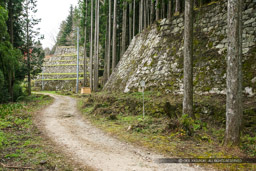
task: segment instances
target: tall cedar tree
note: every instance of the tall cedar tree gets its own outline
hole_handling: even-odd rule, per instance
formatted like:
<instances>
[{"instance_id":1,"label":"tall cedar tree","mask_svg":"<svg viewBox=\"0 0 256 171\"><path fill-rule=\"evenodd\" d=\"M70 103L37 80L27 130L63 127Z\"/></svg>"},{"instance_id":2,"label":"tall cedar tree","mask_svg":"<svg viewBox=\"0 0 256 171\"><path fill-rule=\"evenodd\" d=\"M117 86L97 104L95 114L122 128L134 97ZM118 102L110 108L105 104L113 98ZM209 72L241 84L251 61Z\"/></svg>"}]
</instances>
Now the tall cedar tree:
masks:
<instances>
[{"instance_id":1,"label":"tall cedar tree","mask_svg":"<svg viewBox=\"0 0 256 171\"><path fill-rule=\"evenodd\" d=\"M114 0L114 7L113 22L113 38L112 51L113 55L112 53L112 72L113 74L116 65L116 61L117 59L116 55L117 51L116 53L117 39L116 35L117 27L117 14L116 16L117 10L117 0Z\"/></svg>"},{"instance_id":2,"label":"tall cedar tree","mask_svg":"<svg viewBox=\"0 0 256 171\"><path fill-rule=\"evenodd\" d=\"M33 15L37 10L36 11L37 1L35 0L26 0L23 5L24 10L25 26L24 24L26 39L26 49L27 67L27 72L28 86L27 91L28 95L31 95L31 70L32 72L31 63L31 59L34 46L33 48L33 46L35 43L35 39L38 35L39 34L38 32L34 30L35 25L37 25L40 20L34 18Z\"/></svg>"},{"instance_id":3,"label":"tall cedar tree","mask_svg":"<svg viewBox=\"0 0 256 171\"><path fill-rule=\"evenodd\" d=\"M194 3L193 0L185 0L185 14L184 33L184 79L183 108L183 114L187 114L191 117L194 117L193 110L193 7Z\"/></svg>"},{"instance_id":4,"label":"tall cedar tree","mask_svg":"<svg viewBox=\"0 0 256 171\"><path fill-rule=\"evenodd\" d=\"M93 89L93 18L94 20L93 13L93 4L94 0L91 0L91 23L90 38L90 87L92 91Z\"/></svg>"},{"instance_id":5,"label":"tall cedar tree","mask_svg":"<svg viewBox=\"0 0 256 171\"><path fill-rule=\"evenodd\" d=\"M108 50L107 53L108 53L107 68L107 74L108 78L106 79L109 79L110 75L110 70L111 66L110 68L111 64L110 66L111 58L111 29L112 13L112 5L111 1L113 0L109 0L109 17L108 15L109 19L108 17L109 20L108 25L109 23L108 32L108 47L107 45Z\"/></svg>"},{"instance_id":6,"label":"tall cedar tree","mask_svg":"<svg viewBox=\"0 0 256 171\"><path fill-rule=\"evenodd\" d=\"M86 86L87 72L87 45L86 47L87 43L87 0L84 0L84 7L85 5L84 12L84 21L85 19L84 24L84 77L83 84L84 88Z\"/></svg>"},{"instance_id":7,"label":"tall cedar tree","mask_svg":"<svg viewBox=\"0 0 256 171\"><path fill-rule=\"evenodd\" d=\"M99 5L98 7L99 3L99 0L96 0L95 5L95 28L94 37L95 35L94 40L94 48L95 46L94 53L94 81L93 88L94 86L93 90L96 91L98 91L98 61L99 63L98 59L99 51L98 52L99 48L99 34L98 36L99 31L99 27L98 23L99 17L99 9L98 11Z\"/></svg>"},{"instance_id":8,"label":"tall cedar tree","mask_svg":"<svg viewBox=\"0 0 256 171\"><path fill-rule=\"evenodd\" d=\"M242 4L242 0L228 0L228 34L227 32L229 42L228 46L227 59L227 80L226 113L226 121L225 144L228 145L237 145L239 142L243 112L242 111L242 73L241 69L242 53L241 46L242 48L242 25L241 27L242 14L241 10Z\"/></svg>"},{"instance_id":9,"label":"tall cedar tree","mask_svg":"<svg viewBox=\"0 0 256 171\"><path fill-rule=\"evenodd\" d=\"M124 1L123 4L123 14L122 29L122 42L121 53L121 57L122 57L126 49L126 32L127 28L126 30L127 24L127 1Z\"/></svg>"}]
</instances>

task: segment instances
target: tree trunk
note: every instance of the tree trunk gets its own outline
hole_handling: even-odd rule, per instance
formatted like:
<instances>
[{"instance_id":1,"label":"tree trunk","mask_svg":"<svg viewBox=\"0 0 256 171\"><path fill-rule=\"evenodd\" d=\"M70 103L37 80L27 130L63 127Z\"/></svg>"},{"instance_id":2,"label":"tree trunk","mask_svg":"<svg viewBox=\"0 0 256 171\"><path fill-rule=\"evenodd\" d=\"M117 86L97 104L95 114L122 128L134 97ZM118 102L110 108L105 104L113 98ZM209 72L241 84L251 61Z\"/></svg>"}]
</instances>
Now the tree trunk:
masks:
<instances>
[{"instance_id":1,"label":"tree trunk","mask_svg":"<svg viewBox=\"0 0 256 171\"><path fill-rule=\"evenodd\" d=\"M84 77L83 84L84 88L86 86L87 72L87 50L86 46L87 40L87 0L84 1L85 5L85 19L84 34Z\"/></svg>"},{"instance_id":2,"label":"tree trunk","mask_svg":"<svg viewBox=\"0 0 256 171\"><path fill-rule=\"evenodd\" d=\"M134 0L133 3L133 37L135 37L135 27L136 21L135 17L136 9L136 0Z\"/></svg>"},{"instance_id":3,"label":"tree trunk","mask_svg":"<svg viewBox=\"0 0 256 171\"><path fill-rule=\"evenodd\" d=\"M91 27L90 42L90 87L92 91L93 89L93 17L94 19L93 14L93 2L95 1L91 1Z\"/></svg>"},{"instance_id":4,"label":"tree trunk","mask_svg":"<svg viewBox=\"0 0 256 171\"><path fill-rule=\"evenodd\" d=\"M116 64L116 42L117 44L116 39L116 14L117 8L116 10L117 0L114 0L114 9L113 24L113 38L112 53L112 72L113 74Z\"/></svg>"},{"instance_id":5,"label":"tree trunk","mask_svg":"<svg viewBox=\"0 0 256 171\"><path fill-rule=\"evenodd\" d=\"M106 24L106 28L105 41L105 46L104 61L104 67L103 80L103 84L105 85L108 79L108 73L107 69L108 61L108 33L109 35L108 27L108 23L109 25L108 21ZM109 17L107 13L107 9L105 12L105 14L108 18ZM106 4L106 1L103 2Z\"/></svg>"},{"instance_id":6,"label":"tree trunk","mask_svg":"<svg viewBox=\"0 0 256 171\"><path fill-rule=\"evenodd\" d=\"M149 0L145 0L146 2L146 27L150 25L150 7Z\"/></svg>"},{"instance_id":7,"label":"tree trunk","mask_svg":"<svg viewBox=\"0 0 256 171\"><path fill-rule=\"evenodd\" d=\"M96 63L96 77L97 89L94 91L98 91L99 79L99 75L98 77L99 73L99 34L100 28L99 23L100 17L99 19L100 15L100 0L97 0L97 4L98 2L97 7L97 49L96 54L97 54L96 58L97 56Z\"/></svg>"},{"instance_id":8,"label":"tree trunk","mask_svg":"<svg viewBox=\"0 0 256 171\"><path fill-rule=\"evenodd\" d=\"M132 2L130 2L129 5L129 45L132 39Z\"/></svg>"},{"instance_id":9,"label":"tree trunk","mask_svg":"<svg viewBox=\"0 0 256 171\"><path fill-rule=\"evenodd\" d=\"M13 15L14 9L13 0L9 0L8 5L8 32L10 36L10 41L13 46L14 46L14 30L13 25L14 27L13 21L14 23L13 19ZM11 98L12 103L14 99L13 98L13 84L15 80L15 68L14 70L10 70L8 76L8 78L9 76L8 83L9 81L8 86L9 91Z\"/></svg>"},{"instance_id":10,"label":"tree trunk","mask_svg":"<svg viewBox=\"0 0 256 171\"><path fill-rule=\"evenodd\" d=\"M26 42L27 40L26 44L27 48L26 46L27 56L27 60L28 74L27 72L28 76L28 95L31 95L31 76L30 71L31 73L30 69L31 70L30 58L30 54L29 54L30 52L29 47L30 49L29 44L29 40L30 42L29 37L29 20L28 16L29 18L28 14L29 15L28 11L28 7L26 7L26 16L27 14L26 18L27 16L26 27L26 40L27 38ZM27 4L28 6L28 3Z\"/></svg>"},{"instance_id":11,"label":"tree trunk","mask_svg":"<svg viewBox=\"0 0 256 171\"><path fill-rule=\"evenodd\" d=\"M162 10L161 14L162 13L161 17L162 19L165 18L166 13L165 10L166 12L165 7L165 0L162 0L161 7L161 12Z\"/></svg>"},{"instance_id":12,"label":"tree trunk","mask_svg":"<svg viewBox=\"0 0 256 171\"><path fill-rule=\"evenodd\" d=\"M139 9L139 32L140 34L143 28L143 0L140 0Z\"/></svg>"},{"instance_id":13,"label":"tree trunk","mask_svg":"<svg viewBox=\"0 0 256 171\"><path fill-rule=\"evenodd\" d=\"M155 9L156 7L156 18L157 22L160 18L159 14L160 16L159 11L160 10L159 7L160 7L159 0L156 0Z\"/></svg>"},{"instance_id":14,"label":"tree trunk","mask_svg":"<svg viewBox=\"0 0 256 171\"><path fill-rule=\"evenodd\" d=\"M107 69L107 74L108 78L106 79L109 79L110 75L110 63L111 59L110 61L111 57L111 25L112 27L111 23L112 19L111 21L112 6L111 1L113 0L109 0L109 21L108 25L109 23L108 27L109 25L108 30L109 28L108 33L109 31L108 36L108 54Z\"/></svg>"},{"instance_id":15,"label":"tree trunk","mask_svg":"<svg viewBox=\"0 0 256 171\"><path fill-rule=\"evenodd\" d=\"M143 28L144 30L147 26L147 6L145 1L146 1L148 0L143 0L143 14L144 12L143 17L144 15L143 22Z\"/></svg>"},{"instance_id":16,"label":"tree trunk","mask_svg":"<svg viewBox=\"0 0 256 171\"><path fill-rule=\"evenodd\" d=\"M97 92L98 90L98 61L99 45L99 35L98 37L99 29L99 21L98 23L99 19L99 0L96 0L95 5L95 35L94 42L95 40L94 45L95 49L94 52L95 56L94 54L94 91Z\"/></svg>"},{"instance_id":17,"label":"tree trunk","mask_svg":"<svg viewBox=\"0 0 256 171\"><path fill-rule=\"evenodd\" d=\"M9 25L8 29L10 37L10 42L11 40L12 45L14 45L14 32L13 28L14 30L13 25L13 8L14 10L13 0L9 0L8 5L8 17Z\"/></svg>"},{"instance_id":18,"label":"tree trunk","mask_svg":"<svg viewBox=\"0 0 256 171\"><path fill-rule=\"evenodd\" d=\"M108 40L108 22L107 25L105 26L107 26L106 30L105 39L105 53L104 62L104 66L103 81L104 86L105 85L108 79L107 73L108 75L107 71L108 59L108 50L107 46Z\"/></svg>"},{"instance_id":19,"label":"tree trunk","mask_svg":"<svg viewBox=\"0 0 256 171\"><path fill-rule=\"evenodd\" d=\"M172 1L170 0L168 2L168 7L167 18L170 19L171 19L172 13Z\"/></svg>"},{"instance_id":20,"label":"tree trunk","mask_svg":"<svg viewBox=\"0 0 256 171\"><path fill-rule=\"evenodd\" d=\"M241 128L241 122L243 114L242 109L242 85L241 80L242 82L241 61L241 50L242 38L241 33L242 35L241 18L241 0L228 0L228 30L227 34L229 43L228 45L227 58L227 79L226 114L226 124L225 141L225 145L236 145L239 143Z\"/></svg>"},{"instance_id":21,"label":"tree trunk","mask_svg":"<svg viewBox=\"0 0 256 171\"><path fill-rule=\"evenodd\" d=\"M150 2L151 2L150 6L151 4L150 17L150 23L151 25L154 21L155 5L154 2L156 2L151 0Z\"/></svg>"},{"instance_id":22,"label":"tree trunk","mask_svg":"<svg viewBox=\"0 0 256 171\"><path fill-rule=\"evenodd\" d=\"M126 36L127 20L127 1L124 1L123 4L123 14L122 29L122 41L121 50L121 54L120 57L121 55L121 59L124 53L125 53L126 47Z\"/></svg>"},{"instance_id":23,"label":"tree trunk","mask_svg":"<svg viewBox=\"0 0 256 171\"><path fill-rule=\"evenodd\" d=\"M179 15L180 11L180 0L176 0L175 13L175 15Z\"/></svg>"},{"instance_id":24,"label":"tree trunk","mask_svg":"<svg viewBox=\"0 0 256 171\"><path fill-rule=\"evenodd\" d=\"M193 3L194 5L193 0L185 0L185 14L184 33L184 80L183 109L183 114L188 114L189 116L194 118L193 109Z\"/></svg>"}]
</instances>

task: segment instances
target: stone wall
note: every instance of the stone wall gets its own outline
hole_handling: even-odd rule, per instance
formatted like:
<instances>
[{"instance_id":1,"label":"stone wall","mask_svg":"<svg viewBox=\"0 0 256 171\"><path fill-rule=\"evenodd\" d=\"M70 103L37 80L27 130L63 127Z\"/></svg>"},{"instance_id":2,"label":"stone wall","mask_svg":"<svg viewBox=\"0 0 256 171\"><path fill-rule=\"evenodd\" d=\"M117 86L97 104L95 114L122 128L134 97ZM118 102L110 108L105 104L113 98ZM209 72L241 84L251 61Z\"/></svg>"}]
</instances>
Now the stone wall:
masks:
<instances>
[{"instance_id":1,"label":"stone wall","mask_svg":"<svg viewBox=\"0 0 256 171\"><path fill-rule=\"evenodd\" d=\"M55 51L55 55L60 55L67 54L71 55L69 54L74 54L74 56L77 52L77 48L74 46L57 46ZM83 48L80 47L79 49L80 53L83 52Z\"/></svg>"},{"instance_id":2,"label":"stone wall","mask_svg":"<svg viewBox=\"0 0 256 171\"><path fill-rule=\"evenodd\" d=\"M43 66L42 71L34 82L34 86L36 87L40 87L40 88L44 87L44 90L74 90L74 89L76 85L77 60L76 53L76 48L71 46L69 47L61 46L63 47L57 47L54 56L44 62ZM83 65L83 57L84 56L80 55L79 66L79 75L80 81L82 81L84 76L83 73L84 66ZM88 64L89 60L89 58L87 62Z\"/></svg>"},{"instance_id":3,"label":"stone wall","mask_svg":"<svg viewBox=\"0 0 256 171\"><path fill-rule=\"evenodd\" d=\"M145 80L147 90L155 90L167 93L182 93L183 87L183 45L184 15L173 17L171 21L164 19L146 29L140 34L133 39L130 45L105 86L103 90L114 91L120 91L125 92L138 91L140 81ZM227 0L223 0L203 7L197 10L195 15L194 28L194 85L196 93L225 93L226 81L226 59L228 42L227 41ZM244 86L245 90L249 95L253 95L256 91L256 14L256 3L251 0L245 0L243 15L243 58Z\"/></svg>"}]
</instances>

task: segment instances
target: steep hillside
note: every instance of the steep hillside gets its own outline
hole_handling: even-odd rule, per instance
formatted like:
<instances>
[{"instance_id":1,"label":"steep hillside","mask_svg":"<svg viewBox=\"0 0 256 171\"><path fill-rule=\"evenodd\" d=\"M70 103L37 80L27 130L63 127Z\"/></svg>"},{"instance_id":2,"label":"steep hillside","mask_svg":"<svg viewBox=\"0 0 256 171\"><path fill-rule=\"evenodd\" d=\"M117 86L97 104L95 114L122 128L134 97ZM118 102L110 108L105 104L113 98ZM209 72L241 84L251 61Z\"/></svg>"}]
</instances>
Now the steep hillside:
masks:
<instances>
[{"instance_id":1,"label":"steep hillside","mask_svg":"<svg viewBox=\"0 0 256 171\"><path fill-rule=\"evenodd\" d=\"M167 93L181 93L183 88L183 47L184 15L174 17L169 21L165 19L144 30L141 34L137 35L132 41L129 47L118 64L114 72L103 89L109 91L128 92L138 91L140 81L145 80L147 90L155 90ZM204 7L196 11L194 29L194 86L197 93L209 92L214 93L225 93L226 81L226 55L228 42L226 33L227 23L227 1L223 0ZM243 40L247 43L243 43L243 52L244 86L247 93L252 96L256 91L256 27L256 3L251 0L246 0L243 15Z\"/></svg>"}]
</instances>

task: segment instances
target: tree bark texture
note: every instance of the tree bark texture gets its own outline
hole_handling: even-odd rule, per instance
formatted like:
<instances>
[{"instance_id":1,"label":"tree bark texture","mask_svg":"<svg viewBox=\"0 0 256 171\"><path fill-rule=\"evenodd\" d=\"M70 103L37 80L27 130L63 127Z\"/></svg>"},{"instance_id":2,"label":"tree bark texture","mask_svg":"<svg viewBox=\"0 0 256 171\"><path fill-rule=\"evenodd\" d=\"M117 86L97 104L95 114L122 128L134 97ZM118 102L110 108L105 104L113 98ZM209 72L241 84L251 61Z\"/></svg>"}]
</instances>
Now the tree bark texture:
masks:
<instances>
[{"instance_id":1,"label":"tree bark texture","mask_svg":"<svg viewBox=\"0 0 256 171\"><path fill-rule=\"evenodd\" d=\"M146 2L146 27L150 25L150 7L149 0L145 0Z\"/></svg>"},{"instance_id":2,"label":"tree bark texture","mask_svg":"<svg viewBox=\"0 0 256 171\"><path fill-rule=\"evenodd\" d=\"M176 0L175 13L177 15L179 15L180 11L180 5L181 7L180 2L180 0ZM186 8L186 7L185 6L185 8Z\"/></svg>"},{"instance_id":3,"label":"tree bark texture","mask_svg":"<svg viewBox=\"0 0 256 171\"><path fill-rule=\"evenodd\" d=\"M116 40L116 13L117 9L116 11L117 0L114 0L114 8L113 23L113 38L112 53L112 72L113 74L116 64L116 45L117 41Z\"/></svg>"},{"instance_id":4,"label":"tree bark texture","mask_svg":"<svg viewBox=\"0 0 256 171\"><path fill-rule=\"evenodd\" d=\"M159 7L160 5L159 0L156 0L155 9L156 7L156 20L159 20L160 18L159 9L160 11Z\"/></svg>"},{"instance_id":5,"label":"tree bark texture","mask_svg":"<svg viewBox=\"0 0 256 171\"><path fill-rule=\"evenodd\" d=\"M241 61L241 32L242 34L241 27L241 9L240 4L242 0L228 0L228 30L227 34L229 43L228 42L227 61L227 80L226 113L226 121L225 144L228 145L237 145L239 141L241 128L242 112L242 100L241 102L242 95L241 80L242 82Z\"/></svg>"},{"instance_id":6,"label":"tree bark texture","mask_svg":"<svg viewBox=\"0 0 256 171\"><path fill-rule=\"evenodd\" d=\"M132 38L132 2L130 2L129 5L129 44L131 42Z\"/></svg>"},{"instance_id":7,"label":"tree bark texture","mask_svg":"<svg viewBox=\"0 0 256 171\"><path fill-rule=\"evenodd\" d=\"M136 9L136 0L134 0L133 3L133 37L135 37L135 30L136 26L135 28L136 21L135 17Z\"/></svg>"},{"instance_id":8,"label":"tree bark texture","mask_svg":"<svg viewBox=\"0 0 256 171\"><path fill-rule=\"evenodd\" d=\"M26 16L27 14L26 19L27 17L26 24L26 40L27 38L26 42L27 40L26 44L27 48L26 46L27 56L27 60L28 74L27 72L28 76L28 95L31 95L31 76L30 71L31 73L30 69L31 71L30 67L31 69L30 56L30 48L29 43L30 45L29 40L30 42L29 33L29 17L28 19L29 14L28 10L28 6L27 5L26 10ZM28 5L28 2L26 4Z\"/></svg>"},{"instance_id":9,"label":"tree bark texture","mask_svg":"<svg viewBox=\"0 0 256 171\"><path fill-rule=\"evenodd\" d=\"M107 54L108 52L107 68L107 79L109 79L110 75L110 69L111 53L111 28L112 24L111 26L112 16L112 6L111 1L113 0L109 0L109 21L108 25L109 23L108 28L109 30L107 31L109 32L108 35L108 49Z\"/></svg>"},{"instance_id":10,"label":"tree bark texture","mask_svg":"<svg viewBox=\"0 0 256 171\"><path fill-rule=\"evenodd\" d=\"M123 14L122 29L122 43L121 48L122 46L121 51L121 55L120 55L122 59L123 54L125 53L126 47L126 38L127 22L127 1L124 1L123 4Z\"/></svg>"},{"instance_id":11,"label":"tree bark texture","mask_svg":"<svg viewBox=\"0 0 256 171\"><path fill-rule=\"evenodd\" d=\"M105 85L108 79L108 73L107 69L108 63L108 33L109 35L108 27L109 23L107 21L106 25L106 29L105 40L105 46L104 51L105 49L104 58L104 67L103 80L103 84ZM109 17L107 13L106 11L106 16L107 16ZM105 2L106 4L106 1Z\"/></svg>"},{"instance_id":12,"label":"tree bark texture","mask_svg":"<svg viewBox=\"0 0 256 171\"><path fill-rule=\"evenodd\" d=\"M95 1L91 1L91 27L90 42L90 87L92 91L93 89L93 17L94 19L93 14L93 2Z\"/></svg>"},{"instance_id":13,"label":"tree bark texture","mask_svg":"<svg viewBox=\"0 0 256 171\"><path fill-rule=\"evenodd\" d=\"M150 4L151 8L150 13L150 23L151 25L154 21L155 7L155 1L151 1L153 0L149 1L152 2Z\"/></svg>"},{"instance_id":14,"label":"tree bark texture","mask_svg":"<svg viewBox=\"0 0 256 171\"><path fill-rule=\"evenodd\" d=\"M10 37L10 42L11 40L12 45L14 45L14 26L13 21L14 23L13 19L13 15L14 7L13 0L9 0L8 5L8 19L9 25L8 29Z\"/></svg>"},{"instance_id":15,"label":"tree bark texture","mask_svg":"<svg viewBox=\"0 0 256 171\"><path fill-rule=\"evenodd\" d=\"M86 86L87 72L87 50L86 46L87 40L87 0L84 1L85 5L85 19L84 34L84 77L83 84L84 88Z\"/></svg>"},{"instance_id":16,"label":"tree bark texture","mask_svg":"<svg viewBox=\"0 0 256 171\"><path fill-rule=\"evenodd\" d=\"M97 92L98 90L98 64L99 60L98 62L99 46L99 35L98 37L99 29L99 21L98 23L99 19L99 0L96 0L95 7L95 39L94 46L95 48L94 53L95 51L94 60L94 91Z\"/></svg>"},{"instance_id":17,"label":"tree bark texture","mask_svg":"<svg viewBox=\"0 0 256 171\"><path fill-rule=\"evenodd\" d=\"M194 117L193 112L193 3L194 5L193 0L185 0L185 14L184 33L184 84L183 103L183 114L187 114L191 117Z\"/></svg>"},{"instance_id":18,"label":"tree bark texture","mask_svg":"<svg viewBox=\"0 0 256 171\"><path fill-rule=\"evenodd\" d=\"M147 26L147 8L146 1L148 0L143 0L143 28L144 30Z\"/></svg>"},{"instance_id":19,"label":"tree bark texture","mask_svg":"<svg viewBox=\"0 0 256 171\"><path fill-rule=\"evenodd\" d=\"M162 19L165 18L166 14L165 10L166 12L165 7L165 0L162 0L161 3L161 17Z\"/></svg>"},{"instance_id":20,"label":"tree bark texture","mask_svg":"<svg viewBox=\"0 0 256 171\"><path fill-rule=\"evenodd\" d=\"M140 0L139 9L139 33L141 33L143 28L143 0Z\"/></svg>"},{"instance_id":21,"label":"tree bark texture","mask_svg":"<svg viewBox=\"0 0 256 171\"><path fill-rule=\"evenodd\" d=\"M171 19L172 13L172 1L170 0L168 1L168 5L167 18L170 19Z\"/></svg>"}]
</instances>

